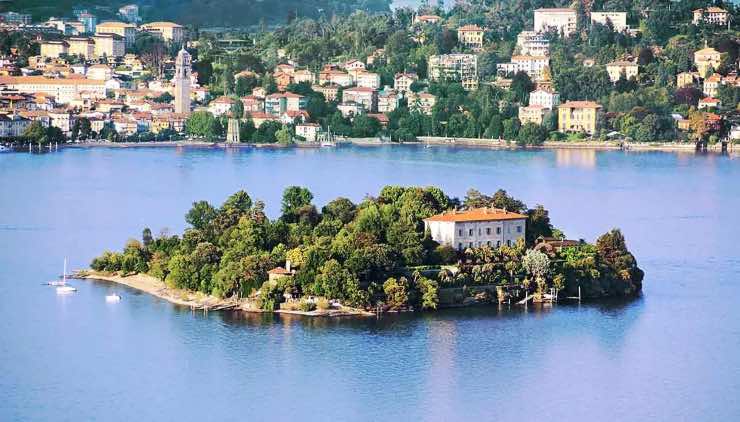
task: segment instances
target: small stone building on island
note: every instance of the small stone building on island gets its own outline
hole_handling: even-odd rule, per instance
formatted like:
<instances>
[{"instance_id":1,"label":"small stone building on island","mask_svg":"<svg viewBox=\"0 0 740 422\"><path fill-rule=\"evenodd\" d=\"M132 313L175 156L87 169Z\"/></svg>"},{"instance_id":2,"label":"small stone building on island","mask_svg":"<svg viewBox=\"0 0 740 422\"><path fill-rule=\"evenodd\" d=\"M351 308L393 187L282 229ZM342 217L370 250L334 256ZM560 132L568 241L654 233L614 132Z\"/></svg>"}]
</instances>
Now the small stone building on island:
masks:
<instances>
[{"instance_id":1,"label":"small stone building on island","mask_svg":"<svg viewBox=\"0 0 740 422\"><path fill-rule=\"evenodd\" d=\"M470 247L478 247L482 246L499 247L503 245L512 246L517 240L525 238L527 216L502 209L492 208L476 208L474 209L449 211L424 219L425 229L430 230L431 236L437 242L461 250Z\"/></svg>"}]
</instances>

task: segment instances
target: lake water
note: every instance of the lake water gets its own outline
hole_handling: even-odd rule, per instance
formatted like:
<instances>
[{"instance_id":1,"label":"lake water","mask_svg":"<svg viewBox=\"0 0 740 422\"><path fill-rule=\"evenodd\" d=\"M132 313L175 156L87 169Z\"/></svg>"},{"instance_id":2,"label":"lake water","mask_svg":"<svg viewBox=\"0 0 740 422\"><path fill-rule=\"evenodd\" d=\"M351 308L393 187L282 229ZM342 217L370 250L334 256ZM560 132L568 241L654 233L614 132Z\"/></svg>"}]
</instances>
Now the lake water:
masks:
<instances>
[{"instance_id":1,"label":"lake water","mask_svg":"<svg viewBox=\"0 0 740 422\"><path fill-rule=\"evenodd\" d=\"M740 158L715 155L573 151L508 151L407 147L348 147L321 150L71 149L42 155L0 153L0 421L25 420L431 420L680 420L727 421L740 419L740 259ZM65 255L73 268L86 267L92 257L107 248L119 248L145 226L182 231L184 214L193 200L206 199L218 204L239 188L268 203L269 214L276 215L282 190L292 184L309 186L319 206L341 194L358 201L387 184L439 185L449 194L462 196L470 186L490 193L502 187L532 206L540 202L550 209L554 223L572 237L591 239L615 226L621 227L646 276L643 297L627 303L556 306L551 309L499 310L494 307L366 319L326 319L211 313L205 316L117 286L76 280L77 294L59 298L52 288L39 285L60 273ZM124 300L116 304L105 304L104 295L121 291Z\"/></svg>"}]
</instances>

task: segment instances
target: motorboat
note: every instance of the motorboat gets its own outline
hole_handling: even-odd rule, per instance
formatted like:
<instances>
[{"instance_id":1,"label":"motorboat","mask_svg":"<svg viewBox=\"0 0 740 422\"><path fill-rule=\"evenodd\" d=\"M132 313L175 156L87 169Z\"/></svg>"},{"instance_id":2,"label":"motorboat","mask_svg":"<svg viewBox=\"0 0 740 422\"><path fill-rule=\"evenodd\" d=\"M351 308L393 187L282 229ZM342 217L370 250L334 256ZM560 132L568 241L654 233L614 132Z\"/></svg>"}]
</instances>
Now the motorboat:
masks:
<instances>
[{"instance_id":1,"label":"motorboat","mask_svg":"<svg viewBox=\"0 0 740 422\"><path fill-rule=\"evenodd\" d=\"M66 294L73 293L77 291L77 289L71 286L59 286L61 287L56 287L56 290L57 294Z\"/></svg>"},{"instance_id":2,"label":"motorboat","mask_svg":"<svg viewBox=\"0 0 740 422\"><path fill-rule=\"evenodd\" d=\"M0 153L8 152L12 152L13 150L12 148L2 145L0 145Z\"/></svg>"},{"instance_id":3,"label":"motorboat","mask_svg":"<svg viewBox=\"0 0 740 422\"><path fill-rule=\"evenodd\" d=\"M120 295L116 294L108 294L110 295L106 295L105 299L107 303L108 302L112 303L115 302L119 302L122 298Z\"/></svg>"}]
</instances>

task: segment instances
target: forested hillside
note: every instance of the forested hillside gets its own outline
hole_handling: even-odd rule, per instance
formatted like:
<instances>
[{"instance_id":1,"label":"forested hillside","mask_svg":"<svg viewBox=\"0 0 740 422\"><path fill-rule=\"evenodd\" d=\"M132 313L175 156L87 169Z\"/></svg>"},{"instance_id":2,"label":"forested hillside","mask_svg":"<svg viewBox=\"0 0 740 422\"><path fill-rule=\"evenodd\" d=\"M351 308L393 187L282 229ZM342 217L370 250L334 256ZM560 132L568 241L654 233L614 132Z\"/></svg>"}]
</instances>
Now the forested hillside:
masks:
<instances>
[{"instance_id":1,"label":"forested hillside","mask_svg":"<svg viewBox=\"0 0 740 422\"><path fill-rule=\"evenodd\" d=\"M276 1L256 0L145 0L141 1L119 0L9 0L4 9L33 14L34 20L41 20L53 16L69 16L74 6L87 7L102 20L112 18L120 6L133 3L140 5L140 13L145 21L160 20L171 20L183 24L191 24L201 26L247 26L259 24L263 22L267 24L284 23L295 17L309 17L316 18L322 16L330 17L335 14L347 14L357 10L376 12L389 10L390 0L280 0Z\"/></svg>"}]
</instances>

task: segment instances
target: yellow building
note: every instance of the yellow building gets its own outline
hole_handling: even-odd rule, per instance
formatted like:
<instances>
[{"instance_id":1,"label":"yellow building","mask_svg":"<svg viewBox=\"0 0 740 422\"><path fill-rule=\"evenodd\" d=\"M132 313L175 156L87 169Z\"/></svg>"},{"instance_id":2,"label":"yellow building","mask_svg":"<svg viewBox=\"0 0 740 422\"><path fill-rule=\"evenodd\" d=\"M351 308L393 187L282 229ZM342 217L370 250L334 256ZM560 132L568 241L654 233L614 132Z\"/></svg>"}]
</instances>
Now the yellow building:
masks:
<instances>
[{"instance_id":1,"label":"yellow building","mask_svg":"<svg viewBox=\"0 0 740 422\"><path fill-rule=\"evenodd\" d=\"M519 106L518 118L522 125L530 122L539 125L543 125L545 115L550 111L546 108L540 105L532 105L525 107Z\"/></svg>"},{"instance_id":2,"label":"yellow building","mask_svg":"<svg viewBox=\"0 0 740 422\"><path fill-rule=\"evenodd\" d=\"M107 57L121 57L125 55L125 41L123 37L115 34L99 34L94 36L94 43L95 41L94 49L96 57L101 57L105 55Z\"/></svg>"},{"instance_id":3,"label":"yellow building","mask_svg":"<svg viewBox=\"0 0 740 422\"><path fill-rule=\"evenodd\" d=\"M102 22L96 26L96 35L105 34L115 34L124 38L126 47L132 46L135 40L136 32L136 26L132 24L113 21L106 22Z\"/></svg>"},{"instance_id":4,"label":"yellow building","mask_svg":"<svg viewBox=\"0 0 740 422\"><path fill-rule=\"evenodd\" d=\"M681 88L693 85L694 81L694 76L692 73L688 72L682 72L677 75L677 80L676 84L677 88Z\"/></svg>"},{"instance_id":5,"label":"yellow building","mask_svg":"<svg viewBox=\"0 0 740 422\"><path fill-rule=\"evenodd\" d=\"M69 47L68 54L71 55L81 56L87 59L92 59L95 55L95 43L92 39L83 37L72 37L67 40Z\"/></svg>"},{"instance_id":6,"label":"yellow building","mask_svg":"<svg viewBox=\"0 0 740 422\"><path fill-rule=\"evenodd\" d=\"M558 106L558 132L584 132L590 134L594 134L597 128L598 115L602 106L595 102L591 101L569 101Z\"/></svg>"},{"instance_id":7,"label":"yellow building","mask_svg":"<svg viewBox=\"0 0 740 422\"><path fill-rule=\"evenodd\" d=\"M721 56L720 52L712 48L705 48L694 52L694 62L701 77L706 77L707 74L710 68L715 69L719 67L721 60Z\"/></svg>"},{"instance_id":8,"label":"yellow building","mask_svg":"<svg viewBox=\"0 0 740 422\"><path fill-rule=\"evenodd\" d=\"M148 23L141 26L142 30L156 34L162 37L165 41L177 44L182 43L185 37L185 32L184 27L178 24L170 22L151 22L153 23Z\"/></svg>"},{"instance_id":9,"label":"yellow building","mask_svg":"<svg viewBox=\"0 0 740 422\"><path fill-rule=\"evenodd\" d=\"M64 41L55 40L53 41L45 41L41 43L40 52L42 57L47 58L57 58L63 55L68 54L69 44Z\"/></svg>"},{"instance_id":10,"label":"yellow building","mask_svg":"<svg viewBox=\"0 0 740 422\"><path fill-rule=\"evenodd\" d=\"M458 37L458 41L463 45L467 47L476 49L483 47L484 30L476 25L467 25L460 27L457 31Z\"/></svg>"},{"instance_id":11,"label":"yellow building","mask_svg":"<svg viewBox=\"0 0 740 422\"><path fill-rule=\"evenodd\" d=\"M606 69L610 79L615 84L623 75L626 80L637 77L639 72L639 68L637 64L631 62L625 61L616 61L610 63L606 65Z\"/></svg>"}]
</instances>

